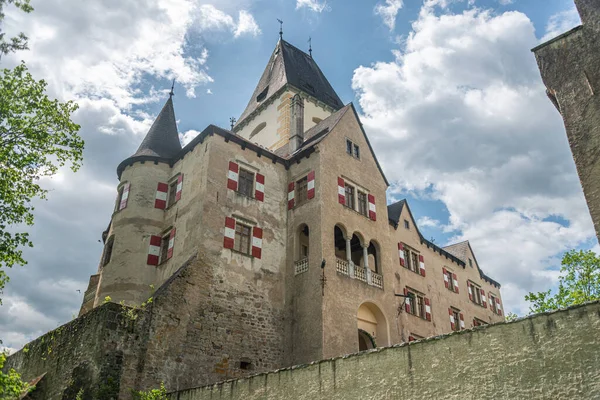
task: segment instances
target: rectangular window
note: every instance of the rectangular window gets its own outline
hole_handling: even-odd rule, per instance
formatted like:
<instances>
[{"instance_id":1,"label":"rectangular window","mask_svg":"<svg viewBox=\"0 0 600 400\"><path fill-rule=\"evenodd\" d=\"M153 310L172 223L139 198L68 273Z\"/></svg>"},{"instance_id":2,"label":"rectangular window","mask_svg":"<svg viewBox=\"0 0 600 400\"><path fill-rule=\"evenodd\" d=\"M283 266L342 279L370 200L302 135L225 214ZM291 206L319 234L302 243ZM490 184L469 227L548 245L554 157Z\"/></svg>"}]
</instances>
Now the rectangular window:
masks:
<instances>
[{"instance_id":1,"label":"rectangular window","mask_svg":"<svg viewBox=\"0 0 600 400\"><path fill-rule=\"evenodd\" d=\"M491 310L496 314L498 314L496 299L495 295L489 294L489 298L490 306Z\"/></svg>"},{"instance_id":2,"label":"rectangular window","mask_svg":"<svg viewBox=\"0 0 600 400\"><path fill-rule=\"evenodd\" d=\"M410 251L407 249L404 250L405 262L405 267L410 270L412 270L411 264Z\"/></svg>"},{"instance_id":3,"label":"rectangular window","mask_svg":"<svg viewBox=\"0 0 600 400\"><path fill-rule=\"evenodd\" d=\"M473 264L471 259L470 258L468 259L469 265L472 269L473 268Z\"/></svg>"},{"instance_id":4,"label":"rectangular window","mask_svg":"<svg viewBox=\"0 0 600 400\"><path fill-rule=\"evenodd\" d=\"M348 139L346 139L346 150L347 154L352 155L352 147L353 143Z\"/></svg>"},{"instance_id":5,"label":"rectangular window","mask_svg":"<svg viewBox=\"0 0 600 400\"><path fill-rule=\"evenodd\" d=\"M346 184L345 187L345 205L350 208L354 210L355 208L354 187Z\"/></svg>"},{"instance_id":6,"label":"rectangular window","mask_svg":"<svg viewBox=\"0 0 600 400\"><path fill-rule=\"evenodd\" d=\"M303 177L303 178L297 181L295 187L296 192L295 195L295 202L297 206L298 206L306 202L308 198L307 197L307 184L308 182L307 177Z\"/></svg>"},{"instance_id":7,"label":"rectangular window","mask_svg":"<svg viewBox=\"0 0 600 400\"><path fill-rule=\"evenodd\" d=\"M240 168L239 170L238 187L238 192L244 195L249 197L253 197L254 187L254 173L248 171Z\"/></svg>"},{"instance_id":8,"label":"rectangular window","mask_svg":"<svg viewBox=\"0 0 600 400\"><path fill-rule=\"evenodd\" d=\"M477 286L471 282L468 282L469 288L470 286L470 291L469 296L473 302L477 304L482 306L483 305L482 301L481 292L481 288Z\"/></svg>"},{"instance_id":9,"label":"rectangular window","mask_svg":"<svg viewBox=\"0 0 600 400\"><path fill-rule=\"evenodd\" d=\"M415 272L419 272L419 261L417 253L411 252L411 267L412 265L411 271Z\"/></svg>"},{"instance_id":10,"label":"rectangular window","mask_svg":"<svg viewBox=\"0 0 600 400\"><path fill-rule=\"evenodd\" d=\"M307 258L308 256L308 246L306 245L301 245L301 257L303 258Z\"/></svg>"},{"instance_id":11,"label":"rectangular window","mask_svg":"<svg viewBox=\"0 0 600 400\"><path fill-rule=\"evenodd\" d=\"M171 182L169 185L168 202L167 207L169 207L174 204L176 200L177 184L178 184L176 179L175 181Z\"/></svg>"},{"instance_id":12,"label":"rectangular window","mask_svg":"<svg viewBox=\"0 0 600 400\"><path fill-rule=\"evenodd\" d=\"M234 245L234 250L238 251L245 254L250 254L251 232L251 227L241 224L237 221L236 226Z\"/></svg>"},{"instance_id":13,"label":"rectangular window","mask_svg":"<svg viewBox=\"0 0 600 400\"><path fill-rule=\"evenodd\" d=\"M122 199L124 188L124 186L121 186L118 190L118 194L116 202L114 212L119 211L120 205Z\"/></svg>"},{"instance_id":14,"label":"rectangular window","mask_svg":"<svg viewBox=\"0 0 600 400\"><path fill-rule=\"evenodd\" d=\"M354 157L358 159L360 159L360 150L358 145L354 144Z\"/></svg>"},{"instance_id":15,"label":"rectangular window","mask_svg":"<svg viewBox=\"0 0 600 400\"><path fill-rule=\"evenodd\" d=\"M404 221L404 225L405 229L410 229L410 225L409 221L405 219Z\"/></svg>"},{"instance_id":16,"label":"rectangular window","mask_svg":"<svg viewBox=\"0 0 600 400\"><path fill-rule=\"evenodd\" d=\"M359 213L365 216L368 216L368 210L367 195L364 193L359 191L357 192L358 198L358 209Z\"/></svg>"},{"instance_id":17,"label":"rectangular window","mask_svg":"<svg viewBox=\"0 0 600 400\"><path fill-rule=\"evenodd\" d=\"M454 286L453 276L452 272L448 271L446 271L445 274L447 278L448 282L448 289L452 291L455 291Z\"/></svg>"},{"instance_id":18,"label":"rectangular window","mask_svg":"<svg viewBox=\"0 0 600 400\"><path fill-rule=\"evenodd\" d=\"M167 261L168 257L168 249L170 237L170 232L166 235L162 237L161 242L160 251L160 255L159 264L160 264Z\"/></svg>"},{"instance_id":19,"label":"rectangular window","mask_svg":"<svg viewBox=\"0 0 600 400\"><path fill-rule=\"evenodd\" d=\"M473 321L473 326L483 326L488 324L488 323L484 321L477 318L474 318Z\"/></svg>"},{"instance_id":20,"label":"rectangular window","mask_svg":"<svg viewBox=\"0 0 600 400\"><path fill-rule=\"evenodd\" d=\"M455 331L459 331L460 329L460 322L459 311L452 309L452 313L454 318L453 330Z\"/></svg>"},{"instance_id":21,"label":"rectangular window","mask_svg":"<svg viewBox=\"0 0 600 400\"><path fill-rule=\"evenodd\" d=\"M114 240L114 236L111 236L107 241L105 245L103 261L103 266L109 263L111 259L113 247Z\"/></svg>"},{"instance_id":22,"label":"rectangular window","mask_svg":"<svg viewBox=\"0 0 600 400\"><path fill-rule=\"evenodd\" d=\"M421 318L426 319L425 302L424 296L420 294L416 293L412 291L409 291L408 294L409 297L405 299L410 305L410 312L411 314Z\"/></svg>"}]
</instances>

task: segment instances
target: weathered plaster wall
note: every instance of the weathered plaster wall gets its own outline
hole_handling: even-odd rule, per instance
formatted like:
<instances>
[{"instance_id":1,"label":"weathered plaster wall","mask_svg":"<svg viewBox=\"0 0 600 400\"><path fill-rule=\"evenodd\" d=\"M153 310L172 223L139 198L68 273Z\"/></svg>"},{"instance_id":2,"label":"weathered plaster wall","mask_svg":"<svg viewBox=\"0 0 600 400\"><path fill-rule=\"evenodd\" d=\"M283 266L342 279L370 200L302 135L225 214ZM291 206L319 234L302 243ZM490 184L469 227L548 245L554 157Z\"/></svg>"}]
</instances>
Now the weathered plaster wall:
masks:
<instances>
[{"instance_id":1,"label":"weathered plaster wall","mask_svg":"<svg viewBox=\"0 0 600 400\"><path fill-rule=\"evenodd\" d=\"M404 345L371 351L284 370L171 394L169 398L176 400L233 399L257 400L278 399L448 399L600 399L600 301L552 313L538 315L510 323L502 323Z\"/></svg>"},{"instance_id":2,"label":"weathered plaster wall","mask_svg":"<svg viewBox=\"0 0 600 400\"><path fill-rule=\"evenodd\" d=\"M600 239L600 67L600 3L596 0L575 0L583 24L580 28L538 47L534 51L543 81L550 95L554 97L564 121L568 139L592 219L594 223L597 235Z\"/></svg>"}]
</instances>

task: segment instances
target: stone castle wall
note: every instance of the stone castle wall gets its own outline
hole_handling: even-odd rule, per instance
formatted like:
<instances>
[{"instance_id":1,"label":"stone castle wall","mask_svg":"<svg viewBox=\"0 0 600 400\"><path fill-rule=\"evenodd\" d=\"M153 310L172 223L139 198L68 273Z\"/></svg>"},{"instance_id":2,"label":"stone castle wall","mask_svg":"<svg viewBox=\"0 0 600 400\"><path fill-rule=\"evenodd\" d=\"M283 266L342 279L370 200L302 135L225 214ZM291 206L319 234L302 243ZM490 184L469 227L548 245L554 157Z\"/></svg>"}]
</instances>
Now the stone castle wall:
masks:
<instances>
[{"instance_id":1,"label":"stone castle wall","mask_svg":"<svg viewBox=\"0 0 600 400\"><path fill-rule=\"evenodd\" d=\"M345 399L521 399L600 399L600 301L551 313L541 314L509 323L502 323L411 343L362 353L204 387L173 393L169 396L173 400L235 399Z\"/></svg>"}]
</instances>

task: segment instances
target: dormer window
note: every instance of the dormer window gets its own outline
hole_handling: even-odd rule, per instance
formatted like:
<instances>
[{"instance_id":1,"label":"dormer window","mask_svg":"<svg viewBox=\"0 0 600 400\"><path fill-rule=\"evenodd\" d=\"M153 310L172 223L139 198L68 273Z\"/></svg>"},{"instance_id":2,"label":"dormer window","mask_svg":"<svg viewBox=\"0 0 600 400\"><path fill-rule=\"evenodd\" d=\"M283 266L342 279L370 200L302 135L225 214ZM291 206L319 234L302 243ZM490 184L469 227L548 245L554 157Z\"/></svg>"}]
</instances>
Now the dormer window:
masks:
<instances>
[{"instance_id":1,"label":"dormer window","mask_svg":"<svg viewBox=\"0 0 600 400\"><path fill-rule=\"evenodd\" d=\"M261 102L265 99L268 93L269 87L268 85L256 98L256 101L260 103Z\"/></svg>"}]
</instances>

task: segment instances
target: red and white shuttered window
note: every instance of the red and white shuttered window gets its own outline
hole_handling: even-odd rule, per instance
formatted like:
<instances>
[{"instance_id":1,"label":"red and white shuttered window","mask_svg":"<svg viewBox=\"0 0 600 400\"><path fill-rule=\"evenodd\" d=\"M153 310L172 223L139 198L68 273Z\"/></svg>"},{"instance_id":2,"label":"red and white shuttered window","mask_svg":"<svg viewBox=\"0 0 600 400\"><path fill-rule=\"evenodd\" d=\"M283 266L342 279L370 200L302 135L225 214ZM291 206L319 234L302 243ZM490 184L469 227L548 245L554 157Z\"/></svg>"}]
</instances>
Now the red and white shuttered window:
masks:
<instances>
[{"instance_id":1,"label":"red and white shuttered window","mask_svg":"<svg viewBox=\"0 0 600 400\"><path fill-rule=\"evenodd\" d=\"M183 184L183 174L181 174L178 176L176 189L175 201L179 201L181 199Z\"/></svg>"},{"instance_id":2,"label":"red and white shuttered window","mask_svg":"<svg viewBox=\"0 0 600 400\"><path fill-rule=\"evenodd\" d=\"M173 255L174 246L176 230L175 228L172 228L169 234L165 236L151 235L149 245L147 259L147 265L158 265L165 262L170 259Z\"/></svg>"},{"instance_id":3,"label":"red and white shuttered window","mask_svg":"<svg viewBox=\"0 0 600 400\"><path fill-rule=\"evenodd\" d=\"M469 299L475 303L485 308L487 308L487 302L486 298L485 291L471 282L467 283L469 295Z\"/></svg>"},{"instance_id":4,"label":"red and white shuttered window","mask_svg":"<svg viewBox=\"0 0 600 400\"><path fill-rule=\"evenodd\" d=\"M183 186L183 174L181 174L177 177L177 181L171 181L171 183L159 182L157 185L157 191L156 189L154 208L163 209L163 210L167 208L167 206L171 207L173 204L181 199Z\"/></svg>"},{"instance_id":5,"label":"red and white shuttered window","mask_svg":"<svg viewBox=\"0 0 600 400\"><path fill-rule=\"evenodd\" d=\"M406 265L406 261L405 256L404 246L402 242L399 242L398 245L398 249L400 265L404 267Z\"/></svg>"},{"instance_id":6,"label":"red and white shuttered window","mask_svg":"<svg viewBox=\"0 0 600 400\"><path fill-rule=\"evenodd\" d=\"M421 275L425 277L426 275L425 268L424 257L423 255L419 255L419 267L420 275Z\"/></svg>"},{"instance_id":7,"label":"red and white shuttered window","mask_svg":"<svg viewBox=\"0 0 600 400\"><path fill-rule=\"evenodd\" d=\"M128 182L129 183L125 183L119 191L119 198L117 206L117 211L121 211L127 207L130 188L130 183Z\"/></svg>"},{"instance_id":8,"label":"red and white shuttered window","mask_svg":"<svg viewBox=\"0 0 600 400\"><path fill-rule=\"evenodd\" d=\"M338 178L338 202L343 205L347 204L346 203L345 192L345 182L343 178L339 177Z\"/></svg>"},{"instance_id":9,"label":"red and white shuttered window","mask_svg":"<svg viewBox=\"0 0 600 400\"><path fill-rule=\"evenodd\" d=\"M488 296L490 304L490 309L496 314L501 316L502 314L502 308L501 306L499 297L496 296L491 293L488 293L489 296Z\"/></svg>"},{"instance_id":10,"label":"red and white shuttered window","mask_svg":"<svg viewBox=\"0 0 600 400\"><path fill-rule=\"evenodd\" d=\"M159 182L157 186L157 190L156 190L154 207L160 209L165 209L167 204L168 193L169 187L167 183Z\"/></svg>"},{"instance_id":11,"label":"red and white shuttered window","mask_svg":"<svg viewBox=\"0 0 600 400\"><path fill-rule=\"evenodd\" d=\"M290 210L297 206L303 205L306 201L313 199L315 196L315 171L311 171L305 176L304 176L299 179L289 183L288 186L288 210Z\"/></svg>"},{"instance_id":12,"label":"red and white shuttered window","mask_svg":"<svg viewBox=\"0 0 600 400\"><path fill-rule=\"evenodd\" d=\"M365 200L359 196L364 196L366 192L362 189L356 190L355 186L347 185L344 179L340 177L337 178L338 188L338 202L343 205L345 205L366 216L371 220L376 221L376 213L375 196L371 194L366 194L366 202L369 204L364 206L368 209L363 212L361 201ZM358 210L355 209L355 204L358 204ZM354 198L358 194L358 199Z\"/></svg>"},{"instance_id":13,"label":"red and white shuttered window","mask_svg":"<svg viewBox=\"0 0 600 400\"><path fill-rule=\"evenodd\" d=\"M456 331L460 330L465 329L464 317L463 313L461 313L458 311L452 308L448 308L451 330Z\"/></svg>"},{"instance_id":14,"label":"red and white shuttered window","mask_svg":"<svg viewBox=\"0 0 600 400\"><path fill-rule=\"evenodd\" d=\"M456 274L448 270L444 267L443 272L444 284L446 288L456 293L459 293L458 281L457 276Z\"/></svg>"},{"instance_id":15,"label":"red and white shuttered window","mask_svg":"<svg viewBox=\"0 0 600 400\"><path fill-rule=\"evenodd\" d=\"M374 221L376 221L376 213L375 198L372 194L368 194L368 200L369 214L369 218Z\"/></svg>"},{"instance_id":16,"label":"red and white shuttered window","mask_svg":"<svg viewBox=\"0 0 600 400\"><path fill-rule=\"evenodd\" d=\"M422 295L411 291L407 288L404 288L405 301L405 311L410 314L417 316L428 321L431 321L431 307L430 300Z\"/></svg>"},{"instance_id":17,"label":"red and white shuttered window","mask_svg":"<svg viewBox=\"0 0 600 400\"><path fill-rule=\"evenodd\" d=\"M249 197L253 197L257 200L263 202L265 193L265 176L259 173L255 173L245 169L241 171L238 163L230 161L228 166L227 183L227 188L231 190L243 192L243 194ZM247 187L246 181L249 180L251 184L253 178L254 182L253 191L252 190L252 186ZM240 190L240 175L242 173L242 182L244 184Z\"/></svg>"},{"instance_id":18,"label":"red and white shuttered window","mask_svg":"<svg viewBox=\"0 0 600 400\"><path fill-rule=\"evenodd\" d=\"M244 254L251 255L256 258L261 259L262 255L262 248L263 230L257 226L251 227L238 222L233 218L227 216L225 220L224 239L224 248L231 249Z\"/></svg>"}]
</instances>

